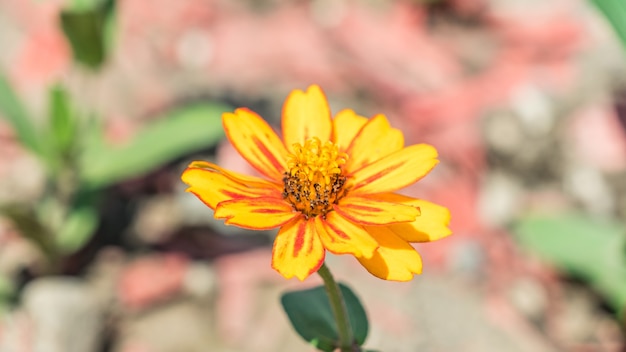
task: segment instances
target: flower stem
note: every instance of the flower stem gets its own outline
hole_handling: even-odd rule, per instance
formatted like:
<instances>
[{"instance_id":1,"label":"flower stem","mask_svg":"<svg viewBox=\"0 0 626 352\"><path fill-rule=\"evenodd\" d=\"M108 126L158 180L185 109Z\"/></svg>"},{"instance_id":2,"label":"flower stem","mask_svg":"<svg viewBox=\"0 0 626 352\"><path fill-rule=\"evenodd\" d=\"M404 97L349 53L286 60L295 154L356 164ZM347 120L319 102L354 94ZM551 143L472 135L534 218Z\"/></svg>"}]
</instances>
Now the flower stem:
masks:
<instances>
[{"instance_id":1,"label":"flower stem","mask_svg":"<svg viewBox=\"0 0 626 352\"><path fill-rule=\"evenodd\" d=\"M338 329L340 348L341 352L352 352L361 350L357 346L353 344L354 340L345 302L339 287L324 262L318 271L318 274L322 277L330 303L332 311L336 321Z\"/></svg>"}]
</instances>

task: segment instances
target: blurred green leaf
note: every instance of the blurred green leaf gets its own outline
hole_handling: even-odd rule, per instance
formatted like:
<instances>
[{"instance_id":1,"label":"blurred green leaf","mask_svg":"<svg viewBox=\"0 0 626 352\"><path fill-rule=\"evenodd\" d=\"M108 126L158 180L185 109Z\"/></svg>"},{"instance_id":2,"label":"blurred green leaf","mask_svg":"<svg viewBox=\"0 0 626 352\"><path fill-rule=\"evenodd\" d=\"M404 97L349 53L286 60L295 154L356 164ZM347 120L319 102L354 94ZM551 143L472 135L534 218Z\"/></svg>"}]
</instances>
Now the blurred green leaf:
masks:
<instances>
[{"instance_id":1,"label":"blurred green leaf","mask_svg":"<svg viewBox=\"0 0 626 352\"><path fill-rule=\"evenodd\" d=\"M45 225L41 222L34 209L30 206L22 204L0 204L0 214L10 219L18 230L20 234L34 242L42 251L50 261L55 261L57 258L56 248L53 241L53 235Z\"/></svg>"},{"instance_id":2,"label":"blurred green leaf","mask_svg":"<svg viewBox=\"0 0 626 352\"><path fill-rule=\"evenodd\" d=\"M30 117L8 81L3 75L0 75L0 116L5 118L11 124L23 146L29 149L36 154L42 156L43 149L41 141L34 126Z\"/></svg>"},{"instance_id":3,"label":"blurred green leaf","mask_svg":"<svg viewBox=\"0 0 626 352\"><path fill-rule=\"evenodd\" d=\"M114 0L92 1L83 0L85 1L75 1L70 8L61 12L61 24L63 31L69 42L72 48L73 55L76 61L92 69L98 69L105 61L108 47L107 42L109 35L107 25L114 9Z\"/></svg>"},{"instance_id":4,"label":"blurred green leaf","mask_svg":"<svg viewBox=\"0 0 626 352\"><path fill-rule=\"evenodd\" d=\"M0 317L4 316L9 310L15 297L14 296L16 292L16 284L11 280L7 277L3 275L0 275Z\"/></svg>"},{"instance_id":5,"label":"blurred green leaf","mask_svg":"<svg viewBox=\"0 0 626 352\"><path fill-rule=\"evenodd\" d=\"M115 11L115 5L113 1L111 7L106 19L104 30L104 44L106 53L110 53L112 52L116 42L116 36L118 24L118 11Z\"/></svg>"},{"instance_id":6,"label":"blurred green leaf","mask_svg":"<svg viewBox=\"0 0 626 352\"><path fill-rule=\"evenodd\" d=\"M177 158L194 151L215 145L223 136L221 121L221 113L232 109L222 105L206 103L183 107L161 116L156 122L147 126L127 144L120 146L110 146L98 140L93 141L88 145L82 158L81 169L81 180L89 187L93 188L106 186L119 181L146 173Z\"/></svg>"},{"instance_id":7,"label":"blurred green leaf","mask_svg":"<svg viewBox=\"0 0 626 352\"><path fill-rule=\"evenodd\" d=\"M68 93L62 86L57 85L50 89L49 106L50 126L49 131L51 132L50 139L57 152L61 154L67 154L72 147L77 136L77 122L71 107Z\"/></svg>"},{"instance_id":8,"label":"blurred green leaf","mask_svg":"<svg viewBox=\"0 0 626 352\"><path fill-rule=\"evenodd\" d=\"M307 341L319 349L325 351L333 351L338 344L338 335L337 328L328 297L324 285L310 289L285 293L281 298L282 305L297 333ZM346 286L340 283L339 286L345 301L354 336L359 345L363 345L368 333L368 323L365 311L355 294Z\"/></svg>"},{"instance_id":9,"label":"blurred green leaf","mask_svg":"<svg viewBox=\"0 0 626 352\"><path fill-rule=\"evenodd\" d=\"M69 7L71 11L78 12L83 12L92 11L99 8L106 6L108 0L71 0L69 3Z\"/></svg>"},{"instance_id":10,"label":"blurred green leaf","mask_svg":"<svg viewBox=\"0 0 626 352\"><path fill-rule=\"evenodd\" d=\"M79 249L91 238L95 231L98 224L98 215L95 208L84 206L77 209L73 209L67 217L55 239L56 244L60 252L67 254L72 253Z\"/></svg>"},{"instance_id":11,"label":"blurred green leaf","mask_svg":"<svg viewBox=\"0 0 626 352\"><path fill-rule=\"evenodd\" d=\"M624 49L626 49L626 1L622 0L591 0L595 4L608 20L623 44Z\"/></svg>"},{"instance_id":12,"label":"blurred green leaf","mask_svg":"<svg viewBox=\"0 0 626 352\"><path fill-rule=\"evenodd\" d=\"M0 297L3 298L12 295L15 289L15 287L14 283L5 276L4 275L0 275Z\"/></svg>"},{"instance_id":13,"label":"blurred green leaf","mask_svg":"<svg viewBox=\"0 0 626 352\"><path fill-rule=\"evenodd\" d=\"M574 276L588 281L590 285L603 295L612 306L619 312L623 311L626 307L626 257L624 253L626 246L626 228L622 223L606 222L592 219L582 214L562 214L557 216L534 216L523 219L516 225L514 230L522 244L562 270Z\"/></svg>"}]
</instances>

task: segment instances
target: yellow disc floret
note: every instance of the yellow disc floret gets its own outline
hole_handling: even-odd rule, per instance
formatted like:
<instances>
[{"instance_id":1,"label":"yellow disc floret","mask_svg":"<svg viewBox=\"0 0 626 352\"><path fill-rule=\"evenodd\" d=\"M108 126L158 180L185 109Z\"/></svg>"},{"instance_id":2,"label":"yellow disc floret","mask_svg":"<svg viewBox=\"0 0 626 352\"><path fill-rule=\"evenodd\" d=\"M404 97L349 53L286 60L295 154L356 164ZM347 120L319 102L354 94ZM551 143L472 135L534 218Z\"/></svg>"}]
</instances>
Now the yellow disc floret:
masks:
<instances>
[{"instance_id":1,"label":"yellow disc floret","mask_svg":"<svg viewBox=\"0 0 626 352\"><path fill-rule=\"evenodd\" d=\"M344 186L346 179L342 174L342 167L346 162L348 158L347 154L339 151L338 146L329 140L323 144L315 137L307 140L303 146L298 143L293 145L294 153L290 155L287 161L288 170L285 174L283 179L284 185L283 198L290 202L295 209L303 213L307 218L319 215L324 216L345 193Z\"/></svg>"}]
</instances>

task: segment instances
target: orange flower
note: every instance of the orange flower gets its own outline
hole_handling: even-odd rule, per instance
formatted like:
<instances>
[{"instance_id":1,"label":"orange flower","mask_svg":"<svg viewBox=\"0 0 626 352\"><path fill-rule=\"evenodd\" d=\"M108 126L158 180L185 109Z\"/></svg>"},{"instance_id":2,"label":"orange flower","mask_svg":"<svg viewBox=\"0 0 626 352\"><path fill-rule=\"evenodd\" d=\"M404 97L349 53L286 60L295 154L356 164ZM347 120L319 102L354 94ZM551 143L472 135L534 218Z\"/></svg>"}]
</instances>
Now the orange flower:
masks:
<instances>
[{"instance_id":1,"label":"orange flower","mask_svg":"<svg viewBox=\"0 0 626 352\"><path fill-rule=\"evenodd\" d=\"M236 149L264 178L248 176L223 169L214 164L201 161L192 162L182 175L182 180L189 185L188 189L213 210L215 218L224 219L226 224L250 229L265 230L280 227L273 246L272 267L288 279L295 276L302 280L318 270L324 261L326 249L335 254L353 254L371 274L386 280L408 281L422 270L422 260L409 242L427 242L439 239L451 233L448 227L450 216L448 209L424 200L411 198L393 192L416 182L426 175L438 162L436 149L424 143L405 147L402 132L391 127L384 115L377 115L370 119L357 115L351 110L343 110L332 119L328 103L321 89L314 84L305 91L294 90L287 98L282 111L283 141L260 116L246 108L236 109L234 113L225 113L222 118L226 135Z\"/></svg>"}]
</instances>

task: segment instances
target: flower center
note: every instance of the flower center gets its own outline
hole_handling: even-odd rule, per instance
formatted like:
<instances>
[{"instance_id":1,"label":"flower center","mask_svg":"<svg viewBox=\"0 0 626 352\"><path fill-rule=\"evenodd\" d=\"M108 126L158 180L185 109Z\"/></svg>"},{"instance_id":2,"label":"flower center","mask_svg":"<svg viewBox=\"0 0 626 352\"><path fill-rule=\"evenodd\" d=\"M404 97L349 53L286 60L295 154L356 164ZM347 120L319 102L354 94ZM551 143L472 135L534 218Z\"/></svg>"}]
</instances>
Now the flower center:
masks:
<instances>
[{"instance_id":1,"label":"flower center","mask_svg":"<svg viewBox=\"0 0 626 352\"><path fill-rule=\"evenodd\" d=\"M328 213L334 204L345 195L344 185L346 181L346 177L342 175L341 166L345 164L348 158L347 154L339 151L338 146L329 141L323 144L315 137L307 140L303 146L298 143L293 144L294 153L290 155L287 161L288 170L284 175L283 181L284 185L283 198L290 202L296 210L300 211L308 218Z\"/></svg>"}]
</instances>

